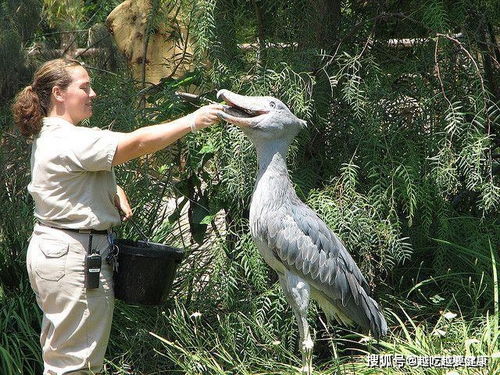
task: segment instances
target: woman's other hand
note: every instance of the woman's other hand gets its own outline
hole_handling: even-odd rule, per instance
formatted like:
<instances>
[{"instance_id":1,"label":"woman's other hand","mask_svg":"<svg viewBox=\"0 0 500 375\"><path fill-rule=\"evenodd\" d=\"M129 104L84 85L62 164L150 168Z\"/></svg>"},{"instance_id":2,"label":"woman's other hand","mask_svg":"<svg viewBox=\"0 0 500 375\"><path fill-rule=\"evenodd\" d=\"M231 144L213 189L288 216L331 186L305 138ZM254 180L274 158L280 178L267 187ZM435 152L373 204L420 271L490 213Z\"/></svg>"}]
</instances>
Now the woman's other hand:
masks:
<instances>
[{"instance_id":1,"label":"woman's other hand","mask_svg":"<svg viewBox=\"0 0 500 375\"><path fill-rule=\"evenodd\" d=\"M131 218L133 214L127 197L124 191L121 187L117 185L117 192L114 198L114 203L119 212L123 222Z\"/></svg>"}]
</instances>

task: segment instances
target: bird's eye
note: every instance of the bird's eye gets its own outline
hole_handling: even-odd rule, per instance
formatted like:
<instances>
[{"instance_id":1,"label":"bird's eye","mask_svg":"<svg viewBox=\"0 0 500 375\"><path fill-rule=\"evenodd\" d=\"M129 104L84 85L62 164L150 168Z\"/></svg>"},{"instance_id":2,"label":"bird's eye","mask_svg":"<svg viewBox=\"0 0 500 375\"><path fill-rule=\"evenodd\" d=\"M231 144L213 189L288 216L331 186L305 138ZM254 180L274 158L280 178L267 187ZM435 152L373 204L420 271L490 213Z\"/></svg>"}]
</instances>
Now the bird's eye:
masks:
<instances>
[{"instance_id":1,"label":"bird's eye","mask_svg":"<svg viewBox=\"0 0 500 375\"><path fill-rule=\"evenodd\" d=\"M276 106L276 104L273 100L272 102L271 100L270 105L271 108L275 108Z\"/></svg>"}]
</instances>

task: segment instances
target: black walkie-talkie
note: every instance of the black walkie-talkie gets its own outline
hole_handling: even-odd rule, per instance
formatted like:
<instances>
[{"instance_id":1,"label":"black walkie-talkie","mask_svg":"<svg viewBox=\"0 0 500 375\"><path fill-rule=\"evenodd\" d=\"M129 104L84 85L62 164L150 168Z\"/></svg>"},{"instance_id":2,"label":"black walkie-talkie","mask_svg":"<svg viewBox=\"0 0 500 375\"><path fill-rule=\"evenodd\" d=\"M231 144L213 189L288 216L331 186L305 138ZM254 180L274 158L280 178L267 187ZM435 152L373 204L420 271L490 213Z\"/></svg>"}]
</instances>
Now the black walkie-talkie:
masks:
<instances>
[{"instance_id":1,"label":"black walkie-talkie","mask_svg":"<svg viewBox=\"0 0 500 375\"><path fill-rule=\"evenodd\" d=\"M85 287L88 289L95 289L99 287L99 281L102 262L102 258L100 254L94 252L92 248L92 235L93 234L89 233L89 243L88 250L89 254L86 256L85 269Z\"/></svg>"}]
</instances>

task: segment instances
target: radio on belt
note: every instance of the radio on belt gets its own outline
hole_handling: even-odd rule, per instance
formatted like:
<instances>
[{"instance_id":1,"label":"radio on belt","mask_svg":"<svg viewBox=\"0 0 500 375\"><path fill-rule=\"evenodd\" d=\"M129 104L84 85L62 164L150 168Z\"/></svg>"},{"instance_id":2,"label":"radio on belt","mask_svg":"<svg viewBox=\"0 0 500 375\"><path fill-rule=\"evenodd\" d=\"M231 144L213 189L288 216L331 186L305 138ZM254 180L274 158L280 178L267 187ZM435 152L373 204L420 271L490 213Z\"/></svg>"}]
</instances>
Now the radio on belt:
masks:
<instances>
[{"instance_id":1,"label":"radio on belt","mask_svg":"<svg viewBox=\"0 0 500 375\"><path fill-rule=\"evenodd\" d=\"M102 262L102 258L100 254L96 252L92 249L92 235L90 232L89 237L89 243L88 250L90 254L86 255L85 270L85 287L88 289L95 289L99 287L99 281Z\"/></svg>"}]
</instances>

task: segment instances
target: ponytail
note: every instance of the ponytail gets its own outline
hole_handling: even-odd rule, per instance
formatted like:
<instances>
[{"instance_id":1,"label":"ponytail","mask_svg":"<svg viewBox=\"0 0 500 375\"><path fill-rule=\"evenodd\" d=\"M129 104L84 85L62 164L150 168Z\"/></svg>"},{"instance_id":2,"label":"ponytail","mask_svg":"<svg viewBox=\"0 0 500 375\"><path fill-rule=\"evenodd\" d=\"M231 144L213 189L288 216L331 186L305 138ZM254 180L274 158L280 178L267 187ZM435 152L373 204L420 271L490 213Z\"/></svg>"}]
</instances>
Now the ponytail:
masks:
<instances>
[{"instance_id":1,"label":"ponytail","mask_svg":"<svg viewBox=\"0 0 500 375\"><path fill-rule=\"evenodd\" d=\"M18 126L22 135L26 137L30 137L39 133L42 126L42 118L47 115L45 114L42 108L38 94L34 91L31 85L25 88L17 95L14 103L12 106L12 110L15 124Z\"/></svg>"},{"instance_id":2,"label":"ponytail","mask_svg":"<svg viewBox=\"0 0 500 375\"><path fill-rule=\"evenodd\" d=\"M57 86L64 90L71 82L71 77L68 71L70 67L82 66L78 61L70 59L61 58L48 61L41 66L35 73L33 84L28 86L18 93L12 106L12 110L15 124L19 127L20 131L23 136L30 137L39 133L42 127L42 118L48 115L50 110L52 91L53 86Z\"/></svg>"}]
</instances>

